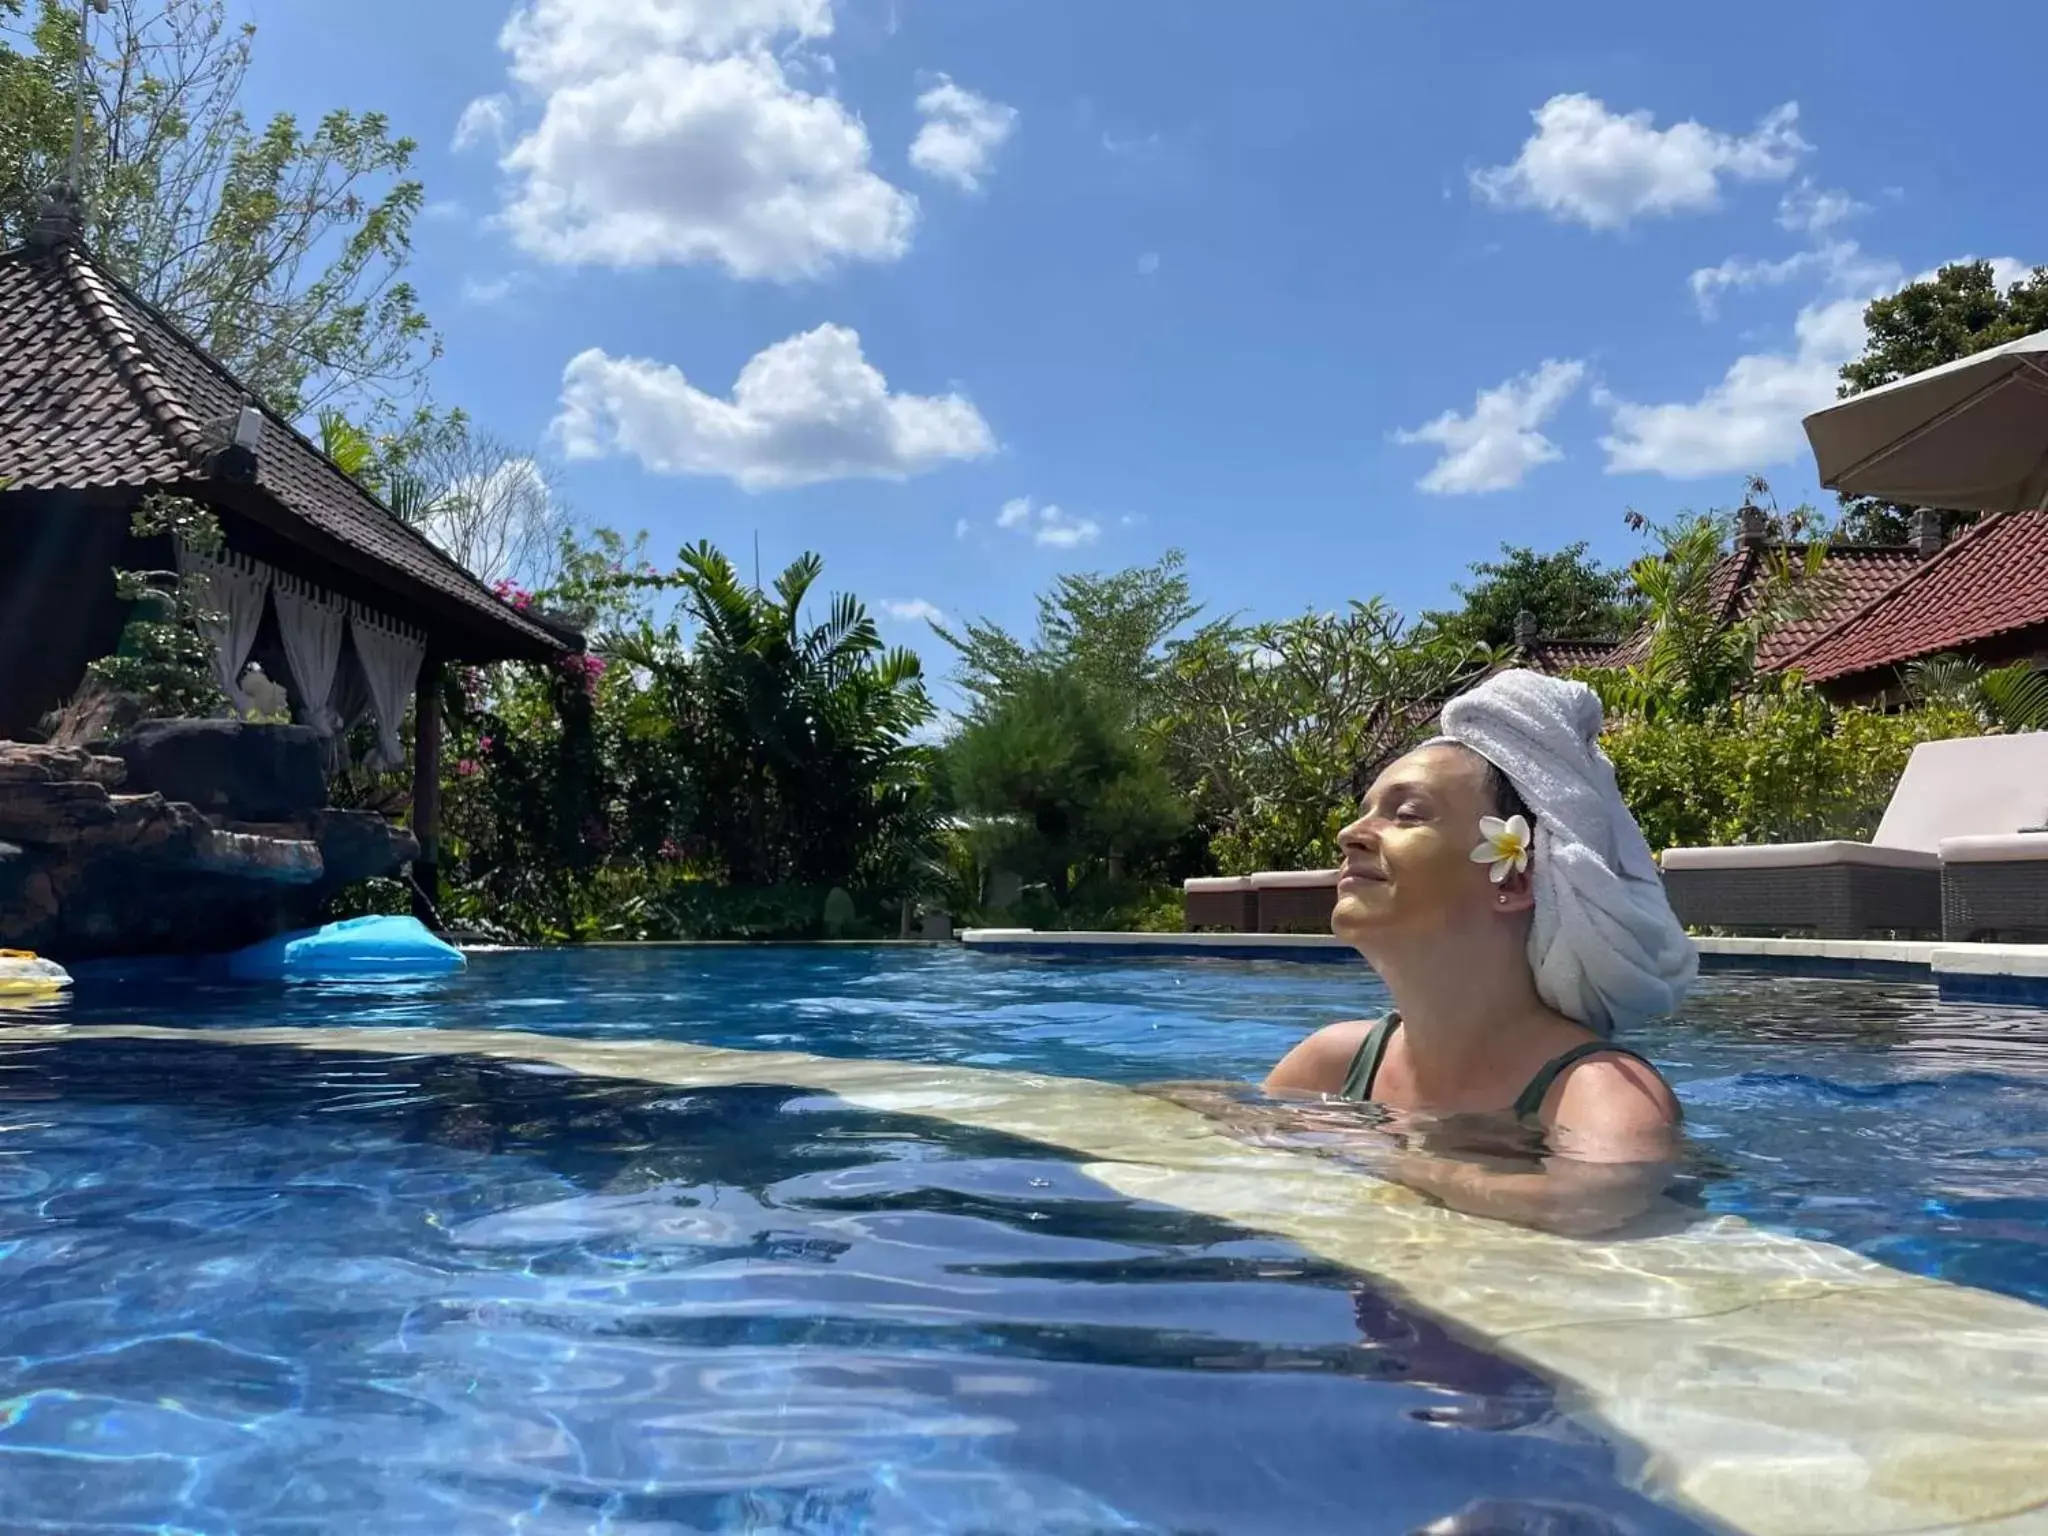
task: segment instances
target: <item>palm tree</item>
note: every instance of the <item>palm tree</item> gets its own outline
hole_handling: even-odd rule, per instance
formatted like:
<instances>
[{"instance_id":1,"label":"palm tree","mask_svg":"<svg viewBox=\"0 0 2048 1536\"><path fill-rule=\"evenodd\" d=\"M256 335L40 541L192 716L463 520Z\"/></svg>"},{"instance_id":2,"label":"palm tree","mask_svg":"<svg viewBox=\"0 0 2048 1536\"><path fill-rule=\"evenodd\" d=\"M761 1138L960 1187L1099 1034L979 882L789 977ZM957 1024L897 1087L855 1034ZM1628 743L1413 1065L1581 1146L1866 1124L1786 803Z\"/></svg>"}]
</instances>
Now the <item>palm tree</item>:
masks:
<instances>
[{"instance_id":1,"label":"palm tree","mask_svg":"<svg viewBox=\"0 0 2048 1536\"><path fill-rule=\"evenodd\" d=\"M686 754L695 810L694 839L738 886L899 884L920 864L935 823L926 789L928 753L908 738L933 715L915 653L884 647L873 620L853 596L834 596L820 622L806 625L804 609L823 567L815 553L792 562L767 593L743 583L729 559L706 542L683 550L676 580L683 615L697 630L687 649L674 627L606 641L614 659L648 672L674 710L675 752Z\"/></svg>"},{"instance_id":2,"label":"palm tree","mask_svg":"<svg viewBox=\"0 0 2048 1536\"><path fill-rule=\"evenodd\" d=\"M1988 671L1964 657L1944 655L1913 662L1906 668L1905 681L1909 696L1918 704L1944 704L1974 711L1989 725L2008 731L2048 731L2048 669L2029 662L2019 662Z\"/></svg>"}]
</instances>

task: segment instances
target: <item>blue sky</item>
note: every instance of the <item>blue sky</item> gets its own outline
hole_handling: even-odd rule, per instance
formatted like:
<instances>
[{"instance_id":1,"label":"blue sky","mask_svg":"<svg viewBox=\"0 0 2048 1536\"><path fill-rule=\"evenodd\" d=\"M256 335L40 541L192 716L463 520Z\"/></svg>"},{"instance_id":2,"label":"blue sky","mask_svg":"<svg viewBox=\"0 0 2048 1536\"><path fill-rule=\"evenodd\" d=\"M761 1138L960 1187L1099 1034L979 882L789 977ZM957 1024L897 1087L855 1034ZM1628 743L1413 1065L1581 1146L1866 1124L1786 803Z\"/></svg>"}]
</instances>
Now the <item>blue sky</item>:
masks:
<instances>
[{"instance_id":1,"label":"blue sky","mask_svg":"<svg viewBox=\"0 0 2048 1536\"><path fill-rule=\"evenodd\" d=\"M675 546L702 537L773 569L808 547L826 557L828 584L885 606L885 629L935 655L917 606L1026 624L1033 596L1061 569L1120 567L1180 546L1209 609L1275 616L1379 593L1408 611L1432 604L1503 541L1631 553L1621 514L1735 503L1745 472L1768 474L1784 505L1817 494L1797 419L1830 396L1835 366L1860 348L1862 301L1950 258L2048 261L2036 66L2048 39L2048 9L2014 0L1938 23L1922 3L1444 5L1326 0L554 0L354 1L244 0L260 27L253 106L380 108L418 141L433 211L419 229L416 283L447 343L435 395L557 461L574 512Z\"/></svg>"}]
</instances>

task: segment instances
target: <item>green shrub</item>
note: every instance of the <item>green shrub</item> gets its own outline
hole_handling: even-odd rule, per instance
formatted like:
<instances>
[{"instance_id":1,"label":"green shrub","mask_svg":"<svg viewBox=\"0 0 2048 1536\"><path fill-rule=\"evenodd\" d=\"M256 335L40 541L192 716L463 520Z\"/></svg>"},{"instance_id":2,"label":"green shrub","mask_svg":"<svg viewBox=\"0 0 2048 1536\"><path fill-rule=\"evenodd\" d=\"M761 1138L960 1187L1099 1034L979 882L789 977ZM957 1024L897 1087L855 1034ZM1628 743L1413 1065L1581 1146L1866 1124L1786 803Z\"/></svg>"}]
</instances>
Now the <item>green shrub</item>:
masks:
<instances>
[{"instance_id":1,"label":"green shrub","mask_svg":"<svg viewBox=\"0 0 2048 1536\"><path fill-rule=\"evenodd\" d=\"M1889 714L1866 708L1833 705L1796 679L1787 677L1697 719L1625 717L1612 721L1602 743L1615 765L1620 787L1654 851L1673 846L1708 846L1836 839L1865 840L1874 832L1913 747L1926 740L1983 734L1982 722L1971 711L1950 706L1930 706Z\"/></svg>"}]
</instances>

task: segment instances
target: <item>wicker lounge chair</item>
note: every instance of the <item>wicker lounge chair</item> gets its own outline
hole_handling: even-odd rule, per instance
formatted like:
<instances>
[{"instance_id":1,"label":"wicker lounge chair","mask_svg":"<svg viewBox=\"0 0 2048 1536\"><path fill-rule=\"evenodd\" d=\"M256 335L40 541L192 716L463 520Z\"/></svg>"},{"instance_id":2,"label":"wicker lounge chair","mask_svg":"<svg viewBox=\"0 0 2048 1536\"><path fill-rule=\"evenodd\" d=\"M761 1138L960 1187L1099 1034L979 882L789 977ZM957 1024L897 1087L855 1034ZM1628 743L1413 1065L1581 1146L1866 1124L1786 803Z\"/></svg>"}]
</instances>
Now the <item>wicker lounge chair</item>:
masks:
<instances>
[{"instance_id":1,"label":"wicker lounge chair","mask_svg":"<svg viewBox=\"0 0 2048 1536\"><path fill-rule=\"evenodd\" d=\"M2009 835L1970 836L1946 839L1941 842L1943 935L1949 942L2048 942L2048 826Z\"/></svg>"},{"instance_id":2,"label":"wicker lounge chair","mask_svg":"<svg viewBox=\"0 0 2048 1536\"><path fill-rule=\"evenodd\" d=\"M1855 938L1880 933L1939 936L1944 928L1940 843L1949 838L2008 835L2042 820L2048 797L2048 732L1923 743L1915 749L1872 841L1671 849L1661 859L1666 887L1676 914L1689 926L1732 930L1806 933L1825 938Z\"/></svg>"},{"instance_id":3,"label":"wicker lounge chair","mask_svg":"<svg viewBox=\"0 0 2048 1536\"><path fill-rule=\"evenodd\" d=\"M1249 876L1193 878L1184 881L1184 930L1190 932L1210 931L1216 932L1252 933L1257 931L1257 901L1253 878Z\"/></svg>"},{"instance_id":4,"label":"wicker lounge chair","mask_svg":"<svg viewBox=\"0 0 2048 1536\"><path fill-rule=\"evenodd\" d=\"M1336 898L1337 871L1331 870L1262 872L1252 877L1257 903L1257 931L1264 933L1328 933Z\"/></svg>"}]
</instances>

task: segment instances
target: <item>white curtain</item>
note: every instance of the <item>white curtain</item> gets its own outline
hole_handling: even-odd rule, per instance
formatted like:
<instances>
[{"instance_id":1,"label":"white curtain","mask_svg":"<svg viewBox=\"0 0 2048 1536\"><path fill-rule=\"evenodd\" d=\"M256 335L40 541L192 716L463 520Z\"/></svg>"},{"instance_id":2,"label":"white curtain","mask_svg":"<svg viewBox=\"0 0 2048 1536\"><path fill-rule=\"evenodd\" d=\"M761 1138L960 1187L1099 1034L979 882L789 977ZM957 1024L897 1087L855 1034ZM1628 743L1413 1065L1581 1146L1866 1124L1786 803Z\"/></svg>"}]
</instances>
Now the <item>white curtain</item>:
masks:
<instances>
[{"instance_id":1,"label":"white curtain","mask_svg":"<svg viewBox=\"0 0 2048 1536\"><path fill-rule=\"evenodd\" d=\"M358 604L348 604L349 629L369 692L376 723L378 747L374 759L382 768L395 769L404 765L400 728L407 703L413 696L425 655L425 634Z\"/></svg>"},{"instance_id":2,"label":"white curtain","mask_svg":"<svg viewBox=\"0 0 2048 1536\"><path fill-rule=\"evenodd\" d=\"M279 572L273 581L273 594L283 646L306 721L323 739L332 741L341 723L332 699L347 617L342 604L322 589Z\"/></svg>"},{"instance_id":3,"label":"white curtain","mask_svg":"<svg viewBox=\"0 0 2048 1536\"><path fill-rule=\"evenodd\" d=\"M268 566L225 549L213 554L187 547L181 539L174 544L180 572L197 589L194 594L205 613L199 629L213 648L215 676L239 713L248 714L253 704L239 681L257 636L274 574Z\"/></svg>"}]
</instances>

